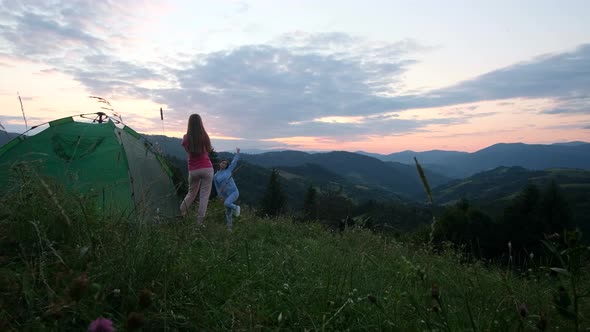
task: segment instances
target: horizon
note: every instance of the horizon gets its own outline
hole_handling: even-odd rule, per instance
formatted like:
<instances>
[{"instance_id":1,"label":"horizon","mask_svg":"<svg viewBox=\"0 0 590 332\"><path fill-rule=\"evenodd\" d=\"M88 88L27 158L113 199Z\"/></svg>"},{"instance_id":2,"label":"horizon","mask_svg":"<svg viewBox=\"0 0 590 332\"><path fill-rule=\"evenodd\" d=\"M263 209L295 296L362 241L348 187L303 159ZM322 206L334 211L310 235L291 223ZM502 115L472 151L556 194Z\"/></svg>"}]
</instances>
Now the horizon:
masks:
<instances>
[{"instance_id":1,"label":"horizon","mask_svg":"<svg viewBox=\"0 0 590 332\"><path fill-rule=\"evenodd\" d=\"M407 151L422 152L435 150L474 152L501 142L519 142L527 144L551 144L576 141L590 142L590 39L590 23L583 14L590 10L590 3L578 0L564 3L530 1L501 1L466 5L461 1L409 3L371 0L362 4L331 1L286 1L279 3L264 1L177 1L147 4L141 1L59 1L52 3L0 2L0 76L0 124L10 132L22 133L25 129L20 99L29 124L37 124L74 114L102 111L119 114L132 129L152 135L182 137L190 113L201 113L206 129L221 152L239 146L244 150L357 151L385 154ZM109 100L110 106L98 102L88 96L99 96ZM159 120L162 107L165 120Z\"/></svg>"},{"instance_id":2,"label":"horizon","mask_svg":"<svg viewBox=\"0 0 590 332\"><path fill-rule=\"evenodd\" d=\"M438 151L447 152L474 153L496 145L509 144L541 145L563 145L575 143L578 144L590 144L590 141L564 141L545 143L528 143L519 141L517 142L497 142L473 151L449 150L440 149L436 148L428 150L404 150L385 152L374 152L366 150L344 150L340 149L324 150L287 149L283 149L279 148L275 149L245 148L241 148L242 153L253 154L259 154L269 152L277 152L290 151L310 153L319 153L340 152L338 151L363 154L364 153L386 156L392 154L397 154L407 152L421 153ZM138 133L143 136L147 135L154 136L162 136L181 140L183 137L169 136L156 133L155 134L143 133ZM212 145L217 153L233 153L232 149L236 150L235 147L229 150L223 149L224 150L215 149L215 144ZM0 133L4 132L4 133L16 135L21 135L24 133L19 133L7 131L0 129ZM39 127L39 132L40 132L46 129L42 127ZM32 136L38 133L36 132L30 136ZM214 143L215 139L212 139L212 143ZM0 149L3 145L5 144L0 144Z\"/></svg>"}]
</instances>

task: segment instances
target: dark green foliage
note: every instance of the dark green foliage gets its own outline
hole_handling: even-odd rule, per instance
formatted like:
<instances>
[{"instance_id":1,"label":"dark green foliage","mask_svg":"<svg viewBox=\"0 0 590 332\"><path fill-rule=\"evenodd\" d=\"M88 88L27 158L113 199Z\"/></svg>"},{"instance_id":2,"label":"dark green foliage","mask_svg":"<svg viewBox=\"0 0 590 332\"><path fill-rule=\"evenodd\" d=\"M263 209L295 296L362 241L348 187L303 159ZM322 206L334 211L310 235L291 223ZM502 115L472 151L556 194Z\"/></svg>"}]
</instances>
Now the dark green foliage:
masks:
<instances>
[{"instance_id":1,"label":"dark green foliage","mask_svg":"<svg viewBox=\"0 0 590 332\"><path fill-rule=\"evenodd\" d=\"M304 199L303 212L303 216L304 220L308 221L313 220L317 220L319 217L319 207L317 195L317 190L313 186L309 186Z\"/></svg>"},{"instance_id":2,"label":"dark green foliage","mask_svg":"<svg viewBox=\"0 0 590 332\"><path fill-rule=\"evenodd\" d=\"M539 243L539 235L542 235L543 228L540 211L540 207L541 193L537 186L533 184L528 184L520 194L516 196L508 206L504 209L503 223L507 226L507 230L510 235L509 237L514 248L520 250L528 248Z\"/></svg>"},{"instance_id":3,"label":"dark green foliage","mask_svg":"<svg viewBox=\"0 0 590 332\"><path fill-rule=\"evenodd\" d=\"M545 188L553 182L559 189L559 196L566 200L570 211L566 217L572 226L579 227L585 232L590 232L590 224L587 217L590 213L590 171L573 169L551 169L540 171L527 170L521 167L501 167L477 174L466 179L458 180L433 188L434 200L439 204L450 204L466 196L476 206L496 220L502 218L504 209L512 200L518 194L529 184L534 184L541 188ZM551 213L559 213L555 211Z\"/></svg>"},{"instance_id":4,"label":"dark green foliage","mask_svg":"<svg viewBox=\"0 0 590 332\"><path fill-rule=\"evenodd\" d=\"M209 153L209 157L215 171L218 167L218 165L221 160L220 159L218 156L217 152L213 149ZM210 199L212 199L218 196L218 194L213 185L210 195Z\"/></svg>"},{"instance_id":5,"label":"dark green foliage","mask_svg":"<svg viewBox=\"0 0 590 332\"><path fill-rule=\"evenodd\" d=\"M313 164L341 177L354 184L376 187L389 192L409 197L413 197L423 193L420 177L416 172L414 167L397 163L384 162L375 158L359 154L342 151L336 151L325 153L316 153L312 154L294 151L283 151L281 152L271 152L255 155L245 155L243 159L259 166L280 168L287 167L301 167L307 164ZM434 186L448 182L448 178L439 174L426 171L430 184Z\"/></svg>"},{"instance_id":6,"label":"dark green foliage","mask_svg":"<svg viewBox=\"0 0 590 332\"><path fill-rule=\"evenodd\" d=\"M454 205L444 210L438 221L437 226L434 232L434 242L439 243L449 241L459 246L464 247L471 252L480 256L488 257L497 253L497 246L505 244L498 243L498 238L502 225L494 223L490 217L475 207L466 199L462 199Z\"/></svg>"},{"instance_id":7,"label":"dark green foliage","mask_svg":"<svg viewBox=\"0 0 590 332\"><path fill-rule=\"evenodd\" d=\"M210 151L209 153L209 157L212 164L215 169L217 169L218 165L221 160L218 155L218 153L214 150L216 149L212 149L211 153Z\"/></svg>"},{"instance_id":8,"label":"dark green foliage","mask_svg":"<svg viewBox=\"0 0 590 332\"><path fill-rule=\"evenodd\" d=\"M544 191L540 204L541 215L543 220L543 230L546 234L550 234L554 232L558 232L565 228L568 229L572 227L572 220L571 211L567 202L561 190L555 181L551 181L551 182Z\"/></svg>"},{"instance_id":9,"label":"dark green foliage","mask_svg":"<svg viewBox=\"0 0 590 332\"><path fill-rule=\"evenodd\" d=\"M278 172L275 168L271 173L263 199L261 203L260 213L263 215L272 217L280 215L286 212L287 208L287 199L286 195L283 190L279 181L279 177Z\"/></svg>"},{"instance_id":10,"label":"dark green foliage","mask_svg":"<svg viewBox=\"0 0 590 332\"><path fill-rule=\"evenodd\" d=\"M172 172L172 177L176 190L177 196L184 198L188 190L188 175L187 164L186 160L182 160L172 156L168 155L164 159L167 165Z\"/></svg>"},{"instance_id":11,"label":"dark green foliage","mask_svg":"<svg viewBox=\"0 0 590 332\"><path fill-rule=\"evenodd\" d=\"M341 191L333 190L327 190L321 193L318 198L318 219L324 224L334 229L339 229L341 230L352 224L353 210L354 206L352 201L349 198L345 197Z\"/></svg>"},{"instance_id":12,"label":"dark green foliage","mask_svg":"<svg viewBox=\"0 0 590 332\"><path fill-rule=\"evenodd\" d=\"M418 229L423 225L430 223L432 219L430 208L424 206L419 204L415 204L391 201L381 201L371 200L358 205L355 209L355 215L357 220L361 222L363 226L376 231L401 235L406 232L410 232Z\"/></svg>"},{"instance_id":13,"label":"dark green foliage","mask_svg":"<svg viewBox=\"0 0 590 332\"><path fill-rule=\"evenodd\" d=\"M494 221L491 217L468 201L464 199L445 209L439 219L435 233L436 244L447 240L459 246L464 246L473 253L481 257L498 257L506 254L507 243L511 242L512 254L526 256L532 251L542 256L542 246L540 240L549 234L560 233L564 230L572 227L570 209L558 186L553 181L542 191L534 183L529 183L525 188L506 204L500 217Z\"/></svg>"},{"instance_id":14,"label":"dark green foliage","mask_svg":"<svg viewBox=\"0 0 590 332\"><path fill-rule=\"evenodd\" d=\"M560 233L564 230L571 227L570 212L567 203L561 194L557 185L553 181L542 192L535 184L530 184L518 195L513 200L506 208L504 212L503 222L507 227L509 238L515 248L518 249L531 251L541 246L539 239L543 239L545 234Z\"/></svg>"},{"instance_id":15,"label":"dark green foliage","mask_svg":"<svg viewBox=\"0 0 590 332\"><path fill-rule=\"evenodd\" d=\"M141 326L142 331L253 331L257 330L314 331L429 331L498 331L533 330L543 316L550 330L584 330L590 327L587 315L588 265L574 259L574 252L557 251L567 262L558 273L571 272L579 275L575 285L563 283L563 289L554 287L554 278L537 268L527 277L512 274L496 266L484 266L480 262L467 263L461 253L450 250L433 255L429 248L404 244L382 235L354 227L335 235L314 223L292 223L290 218L260 219L246 210L235 224L234 232L229 234L225 227L224 208L219 200L211 202L205 228L195 228L193 216L174 223L137 222L123 218L114 211L100 213L81 196L69 194L47 180L49 190L33 177L22 178L21 185L0 198L0 327L5 331L86 331L91 321L101 316L110 319L118 332ZM523 319L518 316L514 303L526 303L530 314ZM567 235L564 241L577 251L579 238Z\"/></svg>"}]
</instances>

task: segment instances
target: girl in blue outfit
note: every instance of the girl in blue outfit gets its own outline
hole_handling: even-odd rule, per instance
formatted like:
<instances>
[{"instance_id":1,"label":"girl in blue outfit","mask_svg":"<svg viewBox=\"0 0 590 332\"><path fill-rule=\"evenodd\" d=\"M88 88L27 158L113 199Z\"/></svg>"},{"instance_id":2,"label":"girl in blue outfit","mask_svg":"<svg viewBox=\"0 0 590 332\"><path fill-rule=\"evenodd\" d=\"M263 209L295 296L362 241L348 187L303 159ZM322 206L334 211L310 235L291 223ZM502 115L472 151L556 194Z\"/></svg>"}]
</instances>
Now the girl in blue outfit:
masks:
<instances>
[{"instance_id":1,"label":"girl in blue outfit","mask_svg":"<svg viewBox=\"0 0 590 332\"><path fill-rule=\"evenodd\" d=\"M219 170L214 176L213 182L220 198L224 201L224 205L226 208L226 212L225 212L228 230L231 231L233 226L232 223L232 213L235 212L236 217L240 215L240 206L233 204L239 196L239 192L233 179L232 174L236 166L239 159L240 149L237 147L236 152L230 164L227 160L222 160L219 164Z\"/></svg>"}]
</instances>

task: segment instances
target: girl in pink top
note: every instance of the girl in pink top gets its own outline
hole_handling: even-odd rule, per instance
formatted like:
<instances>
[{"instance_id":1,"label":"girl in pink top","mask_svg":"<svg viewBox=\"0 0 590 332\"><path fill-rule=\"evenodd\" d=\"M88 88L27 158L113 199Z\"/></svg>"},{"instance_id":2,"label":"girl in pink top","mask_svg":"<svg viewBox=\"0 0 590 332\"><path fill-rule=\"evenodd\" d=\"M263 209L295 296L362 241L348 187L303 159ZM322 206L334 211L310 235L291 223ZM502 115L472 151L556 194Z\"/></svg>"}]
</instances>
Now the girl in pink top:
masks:
<instances>
[{"instance_id":1,"label":"girl in pink top","mask_svg":"<svg viewBox=\"0 0 590 332\"><path fill-rule=\"evenodd\" d=\"M189 118L187 129L187 133L183 136L182 145L187 153L189 177L188 181L189 185L188 193L181 204L180 209L183 216L187 214L189 208L194 201L199 191L199 205L197 217L197 224L202 225L205 217L212 185L212 181L214 172L212 164L209 158L209 154L212 150L210 139L203 125L201 117L197 114L192 114Z\"/></svg>"}]
</instances>

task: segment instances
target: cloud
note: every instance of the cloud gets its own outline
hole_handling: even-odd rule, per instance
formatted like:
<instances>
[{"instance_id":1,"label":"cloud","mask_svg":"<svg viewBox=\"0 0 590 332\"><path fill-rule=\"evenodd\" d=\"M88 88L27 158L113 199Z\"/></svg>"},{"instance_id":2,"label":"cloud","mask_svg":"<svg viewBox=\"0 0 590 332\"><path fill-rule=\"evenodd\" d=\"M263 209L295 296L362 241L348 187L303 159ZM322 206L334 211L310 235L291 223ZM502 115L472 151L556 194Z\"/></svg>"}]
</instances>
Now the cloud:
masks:
<instances>
[{"instance_id":1,"label":"cloud","mask_svg":"<svg viewBox=\"0 0 590 332\"><path fill-rule=\"evenodd\" d=\"M241 46L216 52L181 55L184 60L148 63L125 57L121 49L134 41L130 28L138 18L134 9L143 6L143 2L127 1L25 2L5 1L0 4L0 45L8 57L21 57L47 64L59 71L70 75L87 87L91 94L121 96L154 101L168 107L167 120L171 123L184 123L190 113L201 113L211 133L221 136L239 137L249 141L278 138L312 136L327 140L353 140L372 135L395 135L426 130L427 126L460 124L476 117L492 116L498 112L478 112L476 105L441 111L440 107L498 99L498 106L508 106L508 98L549 98L555 100L555 107L542 113L562 115L587 112L590 104L590 44L582 45L570 52L546 55L491 72L445 88L423 93L403 94L403 77L409 67L416 63L416 55L432 48L410 39L393 42L380 42L340 32L317 33L295 32L281 35L267 43ZM408 119L394 116L413 109L424 109L432 112L426 117ZM318 119L356 117L356 122L318 121ZM239 14L249 9L246 3L238 2L234 11ZM158 82L155 86L144 82Z\"/></svg>"},{"instance_id":2,"label":"cloud","mask_svg":"<svg viewBox=\"0 0 590 332\"><path fill-rule=\"evenodd\" d=\"M135 20L133 7L142 4L131 1L67 1L59 3L39 1L29 2L5 1L0 4L0 45L5 44L10 57L19 57L52 65L57 70L73 76L95 93L125 92L132 96L140 95L130 87L139 80L145 79L160 80L164 78L155 69L122 59L117 54L118 44L132 43L132 36L126 36L116 31L128 31Z\"/></svg>"},{"instance_id":3,"label":"cloud","mask_svg":"<svg viewBox=\"0 0 590 332\"><path fill-rule=\"evenodd\" d=\"M324 54L312 47L318 41L314 38L308 46L295 50L266 45L244 46L228 51L197 56L190 66L174 72L180 89L160 91L159 97L162 102L166 102L175 110L200 112L212 116L219 116L225 118L224 131L243 137L268 138L322 133L328 135L350 135L356 131L360 136L366 131L363 126L320 124L310 122L311 120L328 116L363 116L387 112L401 104L398 100L379 95L385 85L384 76L401 75L405 70L406 63L390 55L389 62L371 63L365 59L363 64L353 56L346 57ZM417 125L394 120L389 125L414 129ZM350 39L337 33L332 44ZM306 125L288 125L307 120ZM327 44L326 35L320 39Z\"/></svg>"},{"instance_id":4,"label":"cloud","mask_svg":"<svg viewBox=\"0 0 590 332\"><path fill-rule=\"evenodd\" d=\"M515 98L535 98L542 97L565 98L579 96L590 96L590 51L590 44L584 44L570 52L540 56L528 62L519 63L505 68L499 69L464 82L428 93L424 102L433 105L439 105Z\"/></svg>"},{"instance_id":5,"label":"cloud","mask_svg":"<svg viewBox=\"0 0 590 332\"><path fill-rule=\"evenodd\" d=\"M585 95L577 95L559 98L555 99L558 106L560 107L543 111L540 113L547 114L558 114L562 115L577 114L590 114L590 94Z\"/></svg>"}]
</instances>

